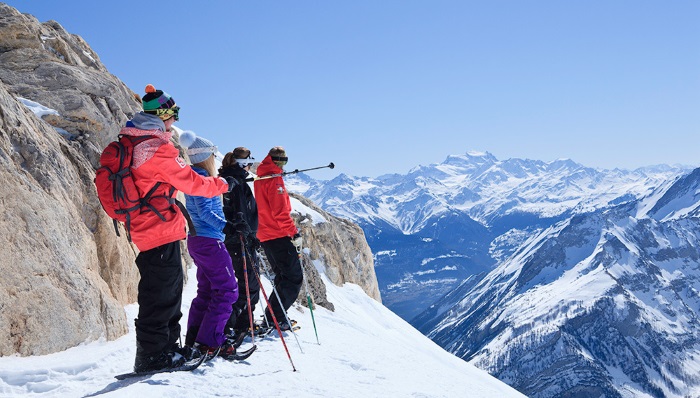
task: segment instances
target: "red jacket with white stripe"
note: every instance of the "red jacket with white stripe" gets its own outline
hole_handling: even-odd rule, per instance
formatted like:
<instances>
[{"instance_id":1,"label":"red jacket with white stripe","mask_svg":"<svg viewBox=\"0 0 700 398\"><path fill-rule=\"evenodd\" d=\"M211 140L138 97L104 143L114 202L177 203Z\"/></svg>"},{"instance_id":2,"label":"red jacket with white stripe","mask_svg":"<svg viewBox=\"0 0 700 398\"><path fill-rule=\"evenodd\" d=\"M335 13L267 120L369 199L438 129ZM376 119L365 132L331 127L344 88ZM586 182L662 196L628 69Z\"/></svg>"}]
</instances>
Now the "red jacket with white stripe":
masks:
<instances>
[{"instance_id":1,"label":"red jacket with white stripe","mask_svg":"<svg viewBox=\"0 0 700 398\"><path fill-rule=\"evenodd\" d=\"M284 184L283 178L280 176L267 179L258 180L254 182L254 187L255 197L258 209L258 225L257 238L262 242L284 237L293 237L298 231L290 214L292 209L288 193ZM269 154L257 168L257 176L262 177L268 175L281 173L284 171L276 165L272 160Z\"/></svg>"}]
</instances>

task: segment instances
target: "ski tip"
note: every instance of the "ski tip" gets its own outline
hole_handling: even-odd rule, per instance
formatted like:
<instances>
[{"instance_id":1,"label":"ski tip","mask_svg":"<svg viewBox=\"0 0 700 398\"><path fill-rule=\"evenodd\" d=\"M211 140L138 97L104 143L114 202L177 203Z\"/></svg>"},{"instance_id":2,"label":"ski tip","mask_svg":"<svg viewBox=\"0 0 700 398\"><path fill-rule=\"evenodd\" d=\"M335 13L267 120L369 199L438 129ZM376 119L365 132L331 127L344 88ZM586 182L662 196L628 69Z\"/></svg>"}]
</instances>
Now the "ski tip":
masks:
<instances>
[{"instance_id":1,"label":"ski tip","mask_svg":"<svg viewBox=\"0 0 700 398\"><path fill-rule=\"evenodd\" d=\"M230 355L224 356L219 356L222 358L228 361L240 361L244 360L248 358L256 351L257 347L257 345L253 345L250 349L243 351L237 351L234 353Z\"/></svg>"},{"instance_id":2,"label":"ski tip","mask_svg":"<svg viewBox=\"0 0 700 398\"><path fill-rule=\"evenodd\" d=\"M256 350L257 349L257 345L253 345L250 349L241 352L234 355L234 360L244 360L251 356Z\"/></svg>"},{"instance_id":3,"label":"ski tip","mask_svg":"<svg viewBox=\"0 0 700 398\"><path fill-rule=\"evenodd\" d=\"M127 374L123 374L115 375L114 378L118 380L124 380L131 377L135 377L136 375L133 373L125 373Z\"/></svg>"}]
</instances>

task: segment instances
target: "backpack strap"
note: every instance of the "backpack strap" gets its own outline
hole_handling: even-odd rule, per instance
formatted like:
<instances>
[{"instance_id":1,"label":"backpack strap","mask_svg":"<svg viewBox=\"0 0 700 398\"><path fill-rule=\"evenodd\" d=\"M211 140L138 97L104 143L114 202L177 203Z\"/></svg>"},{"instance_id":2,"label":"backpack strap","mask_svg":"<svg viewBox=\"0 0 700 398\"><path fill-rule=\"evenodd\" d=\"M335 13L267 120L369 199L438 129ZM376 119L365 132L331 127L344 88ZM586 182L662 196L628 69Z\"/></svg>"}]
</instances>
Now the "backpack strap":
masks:
<instances>
[{"instance_id":1,"label":"backpack strap","mask_svg":"<svg viewBox=\"0 0 700 398\"><path fill-rule=\"evenodd\" d=\"M157 182L149 191L145 196L140 199L139 207L141 207L143 212L153 211L162 221L166 221L165 217L149 202L155 192L160 186L162 182ZM142 209L146 208L146 210Z\"/></svg>"},{"instance_id":2,"label":"backpack strap","mask_svg":"<svg viewBox=\"0 0 700 398\"><path fill-rule=\"evenodd\" d=\"M167 221L165 217L156 207L151 204L151 199L156 198L166 198L170 205L169 210L175 212L174 206L177 205L187 220L191 230L196 234L195 230L188 212L173 196L177 190L171 185L169 192L165 195L153 196L163 182L158 181L143 197L141 197L136 205L128 209L124 209L123 212L126 213L126 230L130 232L131 212L138 209L142 213L151 211L163 221ZM132 144L132 148L145 141L156 137L152 135L138 136L119 135L119 140L124 137L130 140ZM123 170L126 174L131 168ZM115 177L116 181L122 180ZM119 160L123 163L123 158ZM132 237L128 236L130 241ZM116 227L116 219L115 221L115 229ZM118 145L124 145L120 143ZM120 151L122 154L124 151Z\"/></svg>"},{"instance_id":3,"label":"backpack strap","mask_svg":"<svg viewBox=\"0 0 700 398\"><path fill-rule=\"evenodd\" d=\"M116 219L112 219L115 230L117 236L120 237L119 229L118 227L118 223ZM129 236L129 240L130 242L130 238Z\"/></svg>"},{"instance_id":4,"label":"backpack strap","mask_svg":"<svg viewBox=\"0 0 700 398\"><path fill-rule=\"evenodd\" d=\"M189 235L192 236L197 236L196 229L194 225L190 215L186 208L179 200L175 199L175 203L180 209L182 213L185 217L187 221L189 230Z\"/></svg>"}]
</instances>

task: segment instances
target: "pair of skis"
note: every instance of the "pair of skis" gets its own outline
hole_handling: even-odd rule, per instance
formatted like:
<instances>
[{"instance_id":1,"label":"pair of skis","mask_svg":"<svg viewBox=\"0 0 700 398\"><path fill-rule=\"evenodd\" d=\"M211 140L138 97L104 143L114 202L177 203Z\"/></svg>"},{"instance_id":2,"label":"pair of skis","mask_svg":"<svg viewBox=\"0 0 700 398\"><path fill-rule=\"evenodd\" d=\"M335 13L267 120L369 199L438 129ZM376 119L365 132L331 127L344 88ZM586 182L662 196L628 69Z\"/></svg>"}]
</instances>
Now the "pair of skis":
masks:
<instances>
[{"instance_id":1,"label":"pair of skis","mask_svg":"<svg viewBox=\"0 0 700 398\"><path fill-rule=\"evenodd\" d=\"M136 372L132 372L116 375L115 378L119 380L124 380L129 378L145 376L149 376L160 373L168 373L180 371L190 371L194 370L200 366L206 359L206 355L202 355L201 357L188 361L187 361L181 366L148 371Z\"/></svg>"},{"instance_id":2,"label":"pair of skis","mask_svg":"<svg viewBox=\"0 0 700 398\"><path fill-rule=\"evenodd\" d=\"M198 368L202 363L215 357L203 354L199 357L190 360L177 367L138 372L131 372L114 376L117 380L122 380L135 377L149 376L161 373L169 373L183 371L192 371ZM221 357L228 361L237 361L244 360L251 356L258 346L254 346L247 350L233 355L229 357Z\"/></svg>"}]
</instances>

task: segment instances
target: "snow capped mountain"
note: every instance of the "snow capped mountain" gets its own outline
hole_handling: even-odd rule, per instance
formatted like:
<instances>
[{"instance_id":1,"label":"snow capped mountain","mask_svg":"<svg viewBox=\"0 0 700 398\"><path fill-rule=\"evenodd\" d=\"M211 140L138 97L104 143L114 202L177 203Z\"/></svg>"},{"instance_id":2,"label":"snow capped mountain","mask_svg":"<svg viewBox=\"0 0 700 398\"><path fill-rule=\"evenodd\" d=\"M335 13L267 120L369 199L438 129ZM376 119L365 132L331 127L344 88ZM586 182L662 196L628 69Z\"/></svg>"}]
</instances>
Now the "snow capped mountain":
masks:
<instances>
[{"instance_id":1,"label":"snow capped mountain","mask_svg":"<svg viewBox=\"0 0 700 398\"><path fill-rule=\"evenodd\" d=\"M363 228L374 253L376 270L384 304L408 321L426 308L434 297L447 293L471 275L489 272L500 258L507 256L527 237L575 214L580 214L635 200L650 195L656 187L673 180L689 170L680 166L657 166L632 170L599 170L586 167L566 158L550 162L522 159L497 160L490 152L473 152L449 156L442 163L415 167L407 175L391 174L373 178L341 175L330 181L317 181L303 174L290 177L287 184L290 190L304 195L332 214L355 221Z\"/></svg>"},{"instance_id":2,"label":"snow capped mountain","mask_svg":"<svg viewBox=\"0 0 700 398\"><path fill-rule=\"evenodd\" d=\"M699 169L670 183L662 184L645 198L572 216L525 238L515 251L480 281L467 280L415 319L413 323L439 344L532 397L573 396L635 396L676 397L695 396L699 393L700 343L700 220L697 216L700 196L700 173Z\"/></svg>"},{"instance_id":3,"label":"snow capped mountain","mask_svg":"<svg viewBox=\"0 0 700 398\"><path fill-rule=\"evenodd\" d=\"M313 182L306 176L290 179L290 188L308 197L334 214L362 223L373 223L380 219L405 234L413 234L423 230L427 219L435 215L454 210L462 212L488 227L493 219L518 212L538 215L542 217L556 217L570 210L576 213L590 211L618 201L628 200L649 194L651 188L668 179L685 171L683 167L643 168L632 171L620 170L598 170L585 167L566 158L549 162L518 159L499 160L489 153L470 152L463 155L448 156L443 163L416 167L406 175L390 174L375 178L340 176L325 183Z\"/></svg>"},{"instance_id":4,"label":"snow capped mountain","mask_svg":"<svg viewBox=\"0 0 700 398\"><path fill-rule=\"evenodd\" d=\"M695 396L700 392L700 382L696 375L700 365L700 330L697 326L700 307L700 170L691 171L683 166L654 166L632 170L596 170L565 159L548 162L519 159L499 160L489 153L470 153L448 157L443 163L413 168L407 175L392 174L373 178L339 177L328 182L306 181L304 193L330 212L350 218L362 226L375 255L375 265L384 303L442 346L532 397L577 396L629 397L634 396L672 397Z\"/></svg>"}]
</instances>

